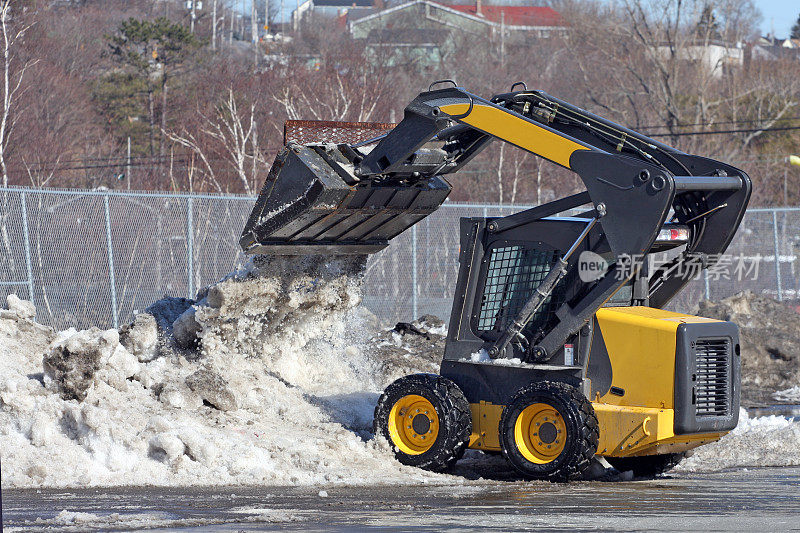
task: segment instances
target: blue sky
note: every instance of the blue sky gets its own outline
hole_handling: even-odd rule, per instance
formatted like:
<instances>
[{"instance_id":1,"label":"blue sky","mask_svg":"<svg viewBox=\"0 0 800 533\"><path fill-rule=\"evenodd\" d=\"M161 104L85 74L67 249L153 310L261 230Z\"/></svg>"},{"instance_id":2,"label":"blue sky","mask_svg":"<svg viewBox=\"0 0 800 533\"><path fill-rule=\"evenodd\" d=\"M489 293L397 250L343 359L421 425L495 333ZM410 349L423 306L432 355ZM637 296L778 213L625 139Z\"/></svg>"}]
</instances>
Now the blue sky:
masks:
<instances>
[{"instance_id":1,"label":"blue sky","mask_svg":"<svg viewBox=\"0 0 800 533\"><path fill-rule=\"evenodd\" d=\"M792 26L800 13L800 0L754 0L754 2L761 11L763 15L761 27L761 33L765 35L774 29L776 37L788 38ZM284 13L287 20L294 9L297 0L284 0ZM513 0L507 0L501 3L511 4L518 3ZM259 8L263 8L263 0L257 0ZM459 3L468 3L463 1ZM300 0L301 3L305 0Z\"/></svg>"},{"instance_id":2,"label":"blue sky","mask_svg":"<svg viewBox=\"0 0 800 533\"><path fill-rule=\"evenodd\" d=\"M800 13L800 0L754 0L754 2L761 11L763 15L762 25L761 23L762 34L766 35L774 28L776 37L783 38L788 37L792 26L797 20L797 18Z\"/></svg>"}]
</instances>

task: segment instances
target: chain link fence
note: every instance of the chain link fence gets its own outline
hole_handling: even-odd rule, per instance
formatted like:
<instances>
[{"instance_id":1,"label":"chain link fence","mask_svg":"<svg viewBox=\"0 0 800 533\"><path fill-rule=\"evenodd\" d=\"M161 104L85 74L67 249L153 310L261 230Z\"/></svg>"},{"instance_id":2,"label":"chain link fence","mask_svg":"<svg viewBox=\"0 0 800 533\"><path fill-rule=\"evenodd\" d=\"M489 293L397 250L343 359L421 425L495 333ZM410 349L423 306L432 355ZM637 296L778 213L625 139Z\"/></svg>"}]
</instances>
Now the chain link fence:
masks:
<instances>
[{"instance_id":1,"label":"chain link fence","mask_svg":"<svg viewBox=\"0 0 800 533\"><path fill-rule=\"evenodd\" d=\"M117 327L132 320L134 315L165 295L191 297L200 288L223 277L246 260L238 245L238 238L255 199L241 196L168 194L11 188L0 190L0 297L14 293L35 303L38 321L56 328ZM439 210L391 242L389 247L369 259L365 283L365 305L385 322L407 321L428 313L448 319L458 271L459 217L502 216L530 207L446 203ZM688 312L701 298L720 299L746 289L787 301L798 298L797 250L800 246L800 208L750 209L727 253L732 258L756 259L756 270L741 280L733 270L706 272L686 288L670 306Z\"/></svg>"}]
</instances>

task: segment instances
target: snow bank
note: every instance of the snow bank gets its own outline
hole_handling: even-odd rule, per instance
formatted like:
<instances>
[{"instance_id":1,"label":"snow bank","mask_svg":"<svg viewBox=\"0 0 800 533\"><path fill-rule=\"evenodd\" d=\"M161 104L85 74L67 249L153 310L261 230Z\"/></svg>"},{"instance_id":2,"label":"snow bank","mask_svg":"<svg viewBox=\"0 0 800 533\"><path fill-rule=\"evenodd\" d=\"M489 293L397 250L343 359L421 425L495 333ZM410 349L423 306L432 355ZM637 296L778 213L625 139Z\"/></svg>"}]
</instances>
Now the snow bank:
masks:
<instances>
[{"instance_id":1,"label":"snow bank","mask_svg":"<svg viewBox=\"0 0 800 533\"><path fill-rule=\"evenodd\" d=\"M156 303L122 330L54 331L35 322L33 306L9 295L6 310L0 310L0 447L3 488L139 485L305 484L452 483L463 480L399 465L385 442L371 437L372 414L378 395L388 383L407 373L436 370L444 348L444 325L432 316L385 331L360 304L364 258L295 257L259 259L198 294L197 300L168 298ZM800 464L800 424L776 417L749 419L744 414L738 428L720 442L700 449L679 468L692 471L751 466ZM66 512L56 520L79 528L82 522L106 519Z\"/></svg>"},{"instance_id":2,"label":"snow bank","mask_svg":"<svg viewBox=\"0 0 800 533\"><path fill-rule=\"evenodd\" d=\"M772 394L773 398L779 401L784 402L800 403L800 386L795 386L790 388L778 391Z\"/></svg>"},{"instance_id":3,"label":"snow bank","mask_svg":"<svg viewBox=\"0 0 800 533\"><path fill-rule=\"evenodd\" d=\"M740 421L736 428L718 442L703 446L695 450L693 454L678 465L676 471L696 472L715 471L731 468L779 466L791 466L800 465L800 421L795 421L779 416L769 416L750 418L743 408L740 412Z\"/></svg>"},{"instance_id":4,"label":"snow bank","mask_svg":"<svg viewBox=\"0 0 800 533\"><path fill-rule=\"evenodd\" d=\"M435 370L443 336L401 336L398 342L387 342L396 333L379 329L376 318L359 305L363 258L322 259L307 257L261 260L203 291L196 302L167 300L150 307L153 316L143 316L121 332L97 330L55 332L34 322L29 305L9 296L9 310L0 312L0 446L3 487L230 484L415 483L449 479L394 462L385 441L371 439L372 411L380 391L395 378L410 372ZM197 335L193 346L181 348L170 335L178 312L185 335Z\"/></svg>"}]
</instances>

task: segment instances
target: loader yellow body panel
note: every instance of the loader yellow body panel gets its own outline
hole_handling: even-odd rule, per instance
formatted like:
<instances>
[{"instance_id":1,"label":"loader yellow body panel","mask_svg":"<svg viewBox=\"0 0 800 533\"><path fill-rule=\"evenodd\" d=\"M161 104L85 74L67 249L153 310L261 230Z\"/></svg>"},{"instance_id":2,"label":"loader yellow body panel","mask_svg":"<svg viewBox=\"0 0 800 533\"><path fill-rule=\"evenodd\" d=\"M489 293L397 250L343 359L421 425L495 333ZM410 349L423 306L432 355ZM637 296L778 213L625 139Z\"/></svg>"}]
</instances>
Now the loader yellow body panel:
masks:
<instances>
[{"instance_id":1,"label":"loader yellow body panel","mask_svg":"<svg viewBox=\"0 0 800 533\"><path fill-rule=\"evenodd\" d=\"M498 108L479 104L475 104L471 112L459 121L471 126L526 150L537 154L566 168L570 168L569 159L576 150L590 150L591 148L567 138L544 127ZM460 103L441 106L441 110L447 114L456 116L467 112L470 105Z\"/></svg>"},{"instance_id":2,"label":"loader yellow body panel","mask_svg":"<svg viewBox=\"0 0 800 533\"><path fill-rule=\"evenodd\" d=\"M496 451L501 451L499 436L499 426L500 420L504 406L481 401L480 403L474 403L470 404L473 424L469 444L470 448L481 450Z\"/></svg>"},{"instance_id":3,"label":"loader yellow body panel","mask_svg":"<svg viewBox=\"0 0 800 533\"><path fill-rule=\"evenodd\" d=\"M598 310L596 316L613 369L613 379L612 386L622 388L626 393L621 397L608 392L600 398L590 398L601 403L624 406L672 408L674 403L676 336L677 328L681 323L714 322L714 320L647 307L609 307Z\"/></svg>"},{"instance_id":4,"label":"loader yellow body panel","mask_svg":"<svg viewBox=\"0 0 800 533\"><path fill-rule=\"evenodd\" d=\"M596 317L613 370L612 386L624 391L622 397L608 392L591 399L599 423L600 437L597 454L603 456L618 457L682 452L718 439L728 432L676 435L674 431L674 408L676 340L677 329L681 323L718 322L711 319L640 306L634 307L609 307L598 310ZM481 402L471 405L473 428L468 447L481 450L500 451L499 422L504 406Z\"/></svg>"}]
</instances>

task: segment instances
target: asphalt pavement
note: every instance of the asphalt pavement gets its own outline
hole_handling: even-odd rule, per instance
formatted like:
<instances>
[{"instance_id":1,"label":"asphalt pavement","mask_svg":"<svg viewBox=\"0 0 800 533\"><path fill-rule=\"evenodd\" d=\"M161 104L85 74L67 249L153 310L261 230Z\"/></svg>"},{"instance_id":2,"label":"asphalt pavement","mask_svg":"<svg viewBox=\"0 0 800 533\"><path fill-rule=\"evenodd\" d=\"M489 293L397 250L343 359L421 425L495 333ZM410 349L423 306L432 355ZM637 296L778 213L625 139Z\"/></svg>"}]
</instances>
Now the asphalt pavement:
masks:
<instances>
[{"instance_id":1,"label":"asphalt pavement","mask_svg":"<svg viewBox=\"0 0 800 533\"><path fill-rule=\"evenodd\" d=\"M166 488L138 487L103 489L35 490L3 490L5 531L90 531L94 530L219 531L282 530L315 531L447 531L635 530L680 531L696 530L777 531L800 530L800 467L747 469L708 474L682 473L651 480L620 482L584 482L557 484L544 482L465 480L441 486L359 486Z\"/></svg>"}]
</instances>

